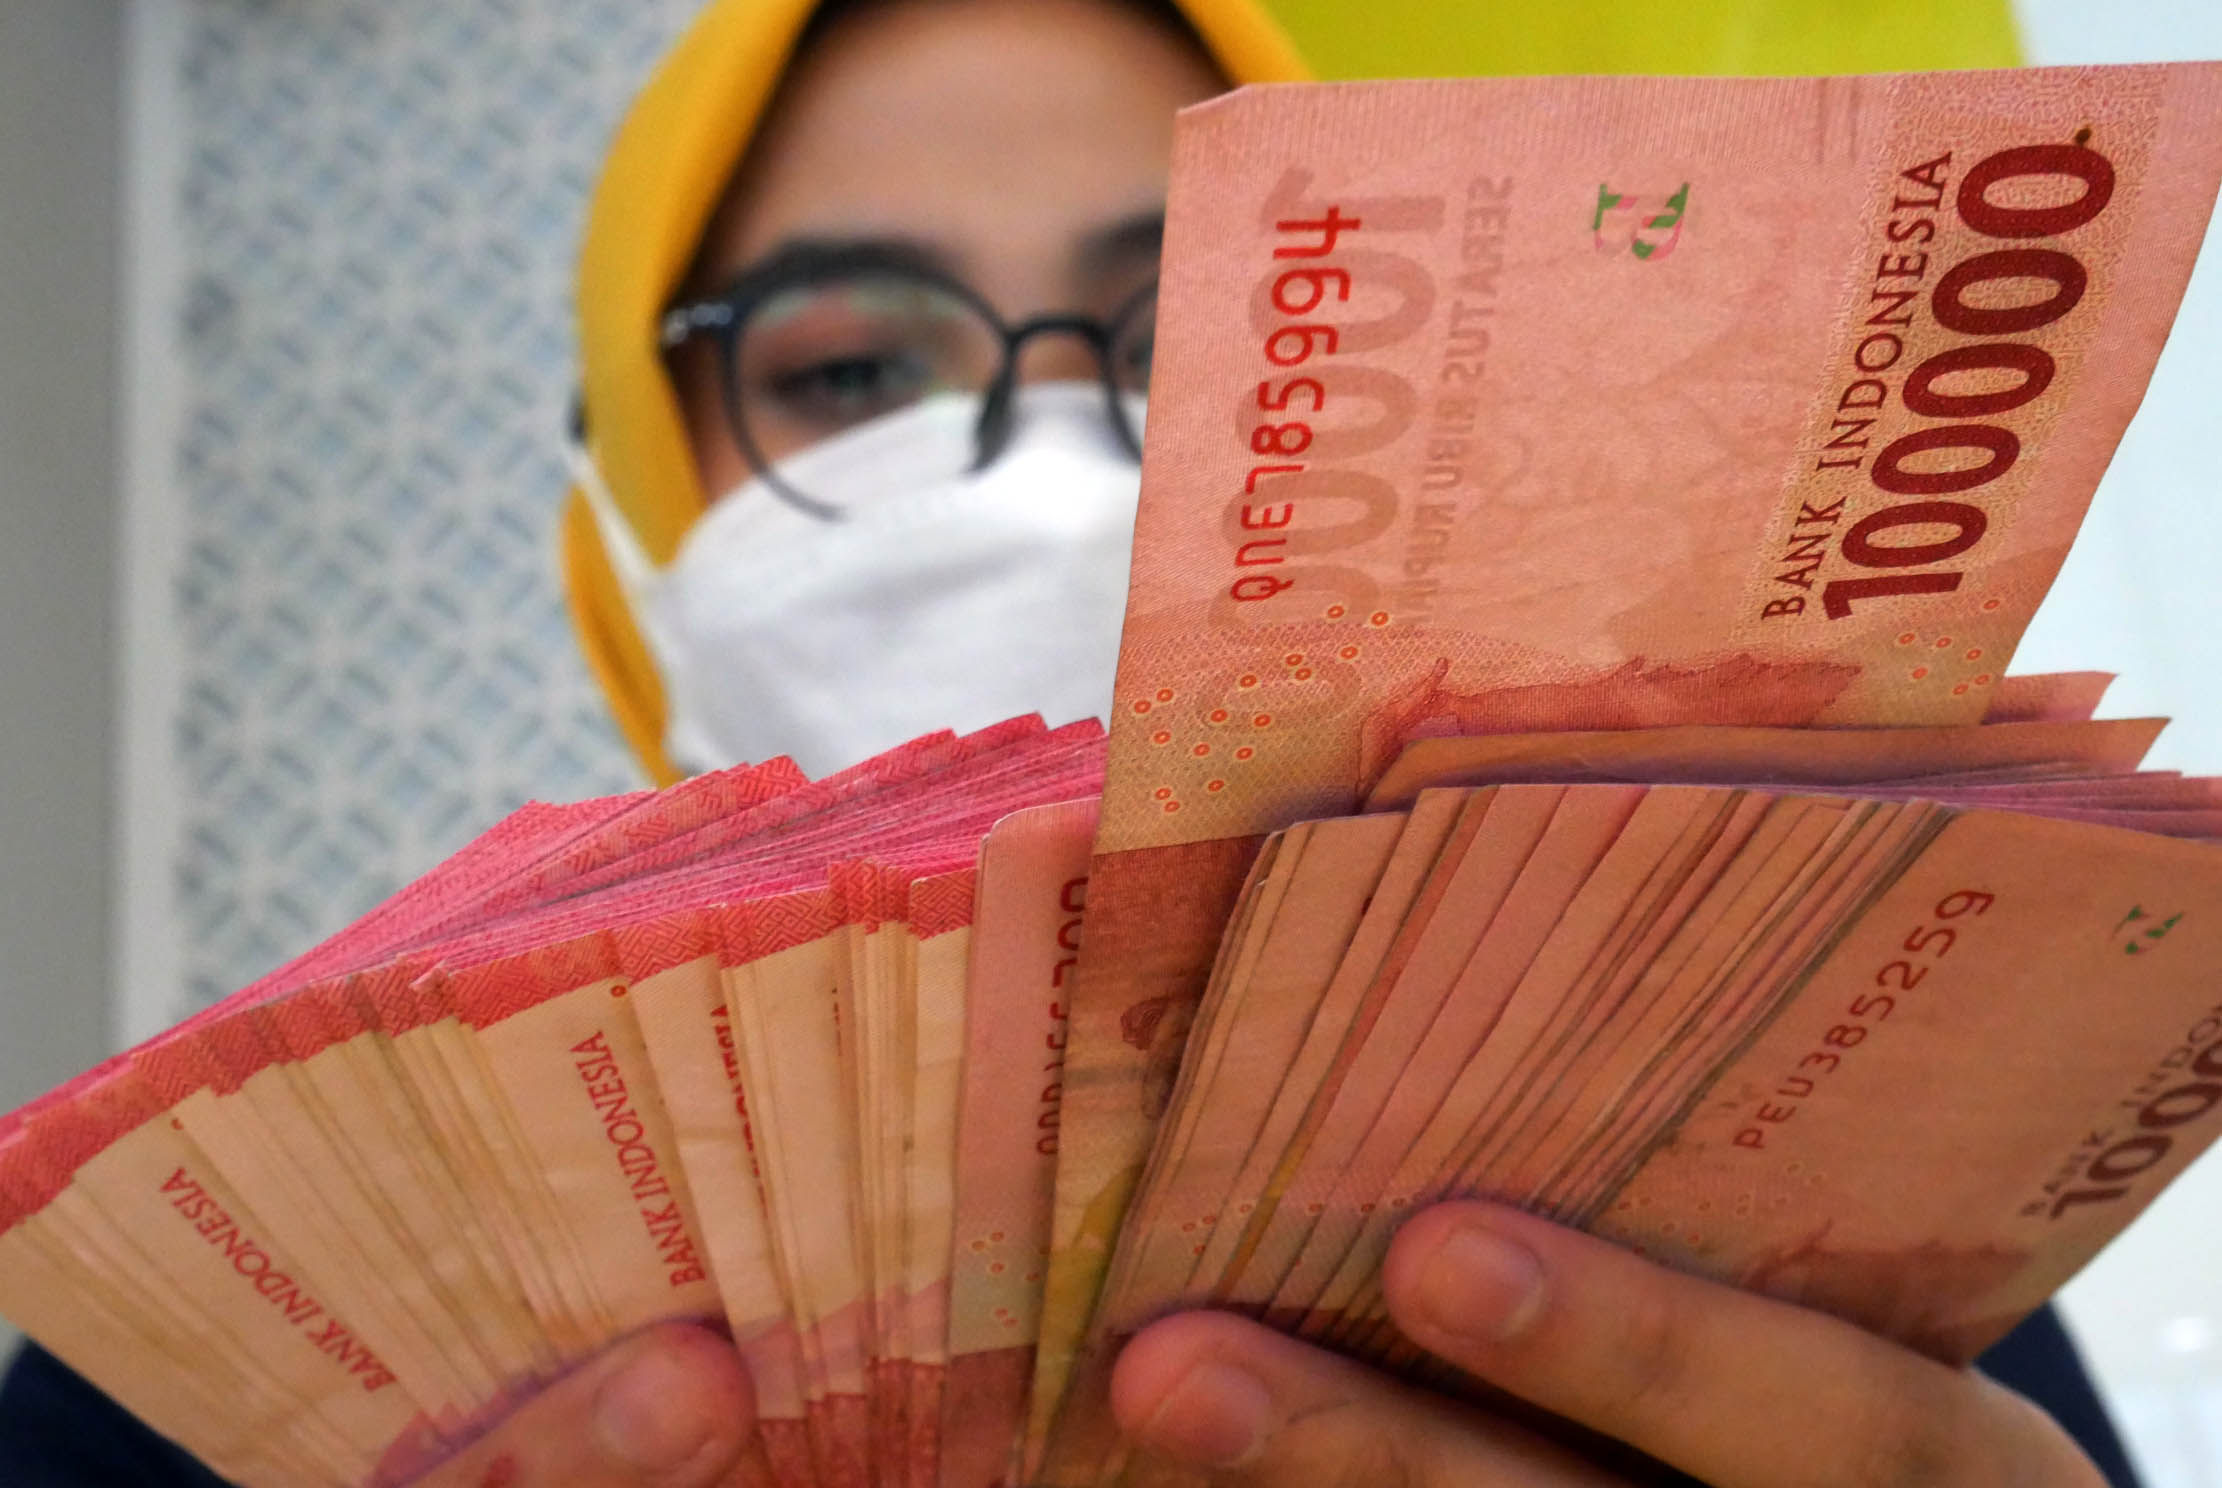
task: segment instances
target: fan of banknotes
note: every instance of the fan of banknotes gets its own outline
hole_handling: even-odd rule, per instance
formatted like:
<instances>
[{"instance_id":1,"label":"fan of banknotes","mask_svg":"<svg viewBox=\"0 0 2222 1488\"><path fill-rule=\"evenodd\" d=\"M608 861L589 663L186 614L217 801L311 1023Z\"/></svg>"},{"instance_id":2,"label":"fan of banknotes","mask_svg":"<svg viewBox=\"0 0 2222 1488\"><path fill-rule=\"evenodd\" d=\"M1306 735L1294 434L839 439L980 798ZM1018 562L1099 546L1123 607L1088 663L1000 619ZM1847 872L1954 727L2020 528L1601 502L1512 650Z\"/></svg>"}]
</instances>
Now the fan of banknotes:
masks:
<instances>
[{"instance_id":1,"label":"fan of banknotes","mask_svg":"<svg viewBox=\"0 0 2222 1488\"><path fill-rule=\"evenodd\" d=\"M2139 768L2160 722L2095 718L2105 676L2004 674L2152 370L2222 179L2222 67L2180 66L1814 80L1504 80L1263 88L1191 110L1178 134L1133 585L1110 728L1024 719L925 738L822 781L776 759L649 794L520 812L351 928L232 998L0 1121L0 1311L223 1474L252 1485L403 1483L608 1341L665 1317L718 1320L745 1352L762 1412L744 1479L754 1484L1111 1485L1131 1474L1105 1385L1123 1340L1172 1309L1223 1306L1451 1392L1465 1387L1388 1323L1377 1273L1400 1219L1445 1195L1492 1195L1701 1273L1841 1315L1948 1362L1966 1362L2057 1289L2222 1130L2222 782Z\"/></svg>"}]
</instances>

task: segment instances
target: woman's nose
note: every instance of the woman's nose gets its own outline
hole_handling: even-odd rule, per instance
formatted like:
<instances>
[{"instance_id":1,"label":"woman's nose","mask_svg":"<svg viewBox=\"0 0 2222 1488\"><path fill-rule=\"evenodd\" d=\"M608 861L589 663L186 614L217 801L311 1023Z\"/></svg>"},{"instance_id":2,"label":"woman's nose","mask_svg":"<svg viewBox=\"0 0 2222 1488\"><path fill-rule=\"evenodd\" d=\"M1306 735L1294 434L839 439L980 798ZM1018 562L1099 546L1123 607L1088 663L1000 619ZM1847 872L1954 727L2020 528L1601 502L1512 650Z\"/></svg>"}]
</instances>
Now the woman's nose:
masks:
<instances>
[{"instance_id":1,"label":"woman's nose","mask_svg":"<svg viewBox=\"0 0 2222 1488\"><path fill-rule=\"evenodd\" d=\"M1097 381L1101 376L1097 356L1083 333L1059 329L1031 335L1019 350L1016 367L1017 379L1022 383L1065 381Z\"/></svg>"}]
</instances>

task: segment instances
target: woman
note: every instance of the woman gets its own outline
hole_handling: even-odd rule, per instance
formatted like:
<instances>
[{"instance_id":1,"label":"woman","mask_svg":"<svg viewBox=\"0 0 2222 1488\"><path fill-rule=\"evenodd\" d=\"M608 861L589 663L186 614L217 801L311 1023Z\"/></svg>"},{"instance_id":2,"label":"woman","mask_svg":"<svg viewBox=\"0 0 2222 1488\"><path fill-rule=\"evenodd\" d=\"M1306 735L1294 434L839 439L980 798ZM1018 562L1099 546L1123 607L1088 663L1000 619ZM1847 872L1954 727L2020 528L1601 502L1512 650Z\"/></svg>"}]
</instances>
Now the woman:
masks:
<instances>
[{"instance_id":1,"label":"woman","mask_svg":"<svg viewBox=\"0 0 2222 1488\"><path fill-rule=\"evenodd\" d=\"M1286 44L1248 3L1135 4L1101 0L854 0L820 10L739 170L726 179L755 96L698 101L719 63L656 85L615 149L587 241L581 294L587 446L565 538L581 637L629 738L655 776L781 753L830 770L937 726L974 727L1029 708L1062 718L1101 710L1115 653L1136 478L1132 450L1171 111L1224 85L1300 75ZM1410 1336L1513 1392L1718 1483L1884 1482L1918 1467L1940 1481L2095 1482L2066 1440L2014 1396L1809 1314L1683 1279L1515 1214L1451 1205L1408 1227L1390 1263L1390 1292ZM1399 1470L1407 1481L1609 1481L1506 1428L1225 1317L1186 1317L1143 1335L1122 1362L1115 1392L1123 1424L1161 1451L1257 1482L1318 1482ZM2128 1470L2049 1316L2011 1345L2068 1385L2047 1393L2122 1481ZM1019 383L1009 424L982 449L967 437L1004 376ZM777 47L763 6L742 26L735 3L723 45ZM669 380L640 333L666 305ZM726 75L763 78L753 57Z\"/></svg>"},{"instance_id":2,"label":"woman","mask_svg":"<svg viewBox=\"0 0 2222 1488\"><path fill-rule=\"evenodd\" d=\"M1236 81L1299 75L1294 52L1250 0L851 0L816 12L806 0L722 0L652 86L616 144L587 240L582 277L583 449L565 536L575 615L628 737L656 776L783 751L828 770L933 726L975 724L1017 711L1090 712L1109 688L1136 481L1134 455L1172 111ZM1512 1394L1716 1484L2095 1484L2099 1474L2049 1418L1978 1374L1953 1372L1830 1319L1659 1270L1601 1243L1483 1204L1452 1204L1408 1224L1388 1262L1387 1296L1408 1336ZM1134 1341L1114 1380L1120 1422L1150 1450L1243 1483L1592 1484L1626 1481L1502 1418L1433 1398L1229 1316L1172 1318ZM709 1485L731 1475L749 1426L749 1384L733 1350L709 1331L672 1324L625 1341L549 1389L425 1481L432 1485ZM0 1407L0 1460L9 1483L206 1482L35 1354ZM2091 1450L2114 1450L2086 1393L2066 1405L2092 1414ZM976 443L980 398L1004 405ZM2037 1350L2057 1367L2062 1344L2040 1327Z\"/></svg>"}]
</instances>

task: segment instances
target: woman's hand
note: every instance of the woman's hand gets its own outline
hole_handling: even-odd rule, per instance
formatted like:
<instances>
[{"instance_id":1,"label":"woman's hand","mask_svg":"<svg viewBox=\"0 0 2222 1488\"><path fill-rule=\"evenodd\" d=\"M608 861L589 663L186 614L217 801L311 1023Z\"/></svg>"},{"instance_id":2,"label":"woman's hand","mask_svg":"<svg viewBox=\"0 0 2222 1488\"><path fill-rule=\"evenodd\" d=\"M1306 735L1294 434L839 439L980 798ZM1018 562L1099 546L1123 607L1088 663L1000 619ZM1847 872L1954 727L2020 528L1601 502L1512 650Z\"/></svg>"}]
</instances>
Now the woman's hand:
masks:
<instances>
[{"instance_id":1,"label":"woman's hand","mask_svg":"<svg viewBox=\"0 0 2222 1488\"><path fill-rule=\"evenodd\" d=\"M1385 1266L1384 1289L1397 1326L1414 1342L1513 1395L1636 1448L1717 1488L1895 1488L1899 1485L1981 1485L1985 1488L2104 1488L2100 1475L2061 1429L2034 1406L1971 1370L1953 1370L1831 1317L1660 1268L1607 1243L1495 1205L1457 1202L1420 1214L1401 1230ZM1489 1414L1395 1384L1381 1375L1226 1314L1194 1313L1168 1319L1139 1334L1119 1361L1112 1391L1120 1424L1148 1450L1212 1472L1223 1483L1360 1488L1449 1488L1454 1485L1603 1485L1625 1481L1532 1433Z\"/></svg>"},{"instance_id":2,"label":"woman's hand","mask_svg":"<svg viewBox=\"0 0 2222 1488\"><path fill-rule=\"evenodd\" d=\"M703 1328L665 1323L614 1345L521 1406L491 1432L420 1480L416 1488L710 1488L725 1481L741 1461L754 1424L754 1397L742 1360L731 1344Z\"/></svg>"}]
</instances>

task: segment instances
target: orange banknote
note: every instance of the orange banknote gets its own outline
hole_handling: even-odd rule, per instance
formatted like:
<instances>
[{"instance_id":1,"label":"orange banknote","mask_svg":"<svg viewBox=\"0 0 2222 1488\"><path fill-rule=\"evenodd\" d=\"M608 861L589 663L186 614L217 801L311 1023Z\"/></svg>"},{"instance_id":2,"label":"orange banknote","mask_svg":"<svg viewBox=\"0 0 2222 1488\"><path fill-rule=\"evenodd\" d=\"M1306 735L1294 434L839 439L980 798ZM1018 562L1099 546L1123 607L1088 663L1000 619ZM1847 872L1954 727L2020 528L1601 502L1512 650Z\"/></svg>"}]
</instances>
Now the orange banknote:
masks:
<instances>
[{"instance_id":1,"label":"orange banknote","mask_svg":"<svg viewBox=\"0 0 2222 1488\"><path fill-rule=\"evenodd\" d=\"M1718 725L1977 724L2147 385L2222 180L2222 66L2200 64L1808 79L1492 79L1252 88L1185 113L1176 138L1147 447L1103 813L1073 1025L1054 1234L1052 1295L1093 1299L1214 953L1260 833L1349 810L1409 741L1432 735ZM1083 1320L1062 1302L1045 1317L1036 1394L1055 1398Z\"/></svg>"}]
</instances>

